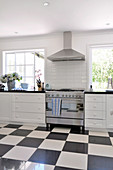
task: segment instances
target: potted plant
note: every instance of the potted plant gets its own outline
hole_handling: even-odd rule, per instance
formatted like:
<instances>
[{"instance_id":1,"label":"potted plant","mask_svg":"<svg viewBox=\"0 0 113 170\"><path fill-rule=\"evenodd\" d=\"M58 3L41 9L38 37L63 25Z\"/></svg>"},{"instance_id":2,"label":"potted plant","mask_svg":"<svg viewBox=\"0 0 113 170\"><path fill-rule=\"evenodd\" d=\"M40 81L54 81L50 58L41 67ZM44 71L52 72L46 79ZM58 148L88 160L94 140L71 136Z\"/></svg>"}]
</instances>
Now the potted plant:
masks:
<instances>
[{"instance_id":1,"label":"potted plant","mask_svg":"<svg viewBox=\"0 0 113 170\"><path fill-rule=\"evenodd\" d=\"M22 80L22 75L21 77L18 73L14 72L14 73L2 75L0 78L0 81L3 83L7 83L8 89L9 91L13 89L14 87L15 89L15 80L19 80L18 81Z\"/></svg>"}]
</instances>

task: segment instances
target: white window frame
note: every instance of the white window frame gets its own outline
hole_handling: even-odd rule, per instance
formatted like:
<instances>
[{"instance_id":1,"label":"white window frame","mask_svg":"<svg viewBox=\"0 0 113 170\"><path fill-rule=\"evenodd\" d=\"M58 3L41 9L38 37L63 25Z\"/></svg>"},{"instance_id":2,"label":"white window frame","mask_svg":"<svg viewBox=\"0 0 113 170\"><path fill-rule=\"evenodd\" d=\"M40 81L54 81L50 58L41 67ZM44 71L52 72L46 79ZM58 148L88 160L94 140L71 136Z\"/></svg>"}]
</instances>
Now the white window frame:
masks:
<instances>
[{"instance_id":1,"label":"white window frame","mask_svg":"<svg viewBox=\"0 0 113 170\"><path fill-rule=\"evenodd\" d=\"M113 44L92 44L91 46L91 44L87 46L87 78L88 76L87 80L88 84L87 82L87 90L89 90L90 86L91 84L92 86L92 49L95 48L103 48L101 47L105 48L109 48L113 47Z\"/></svg>"},{"instance_id":2,"label":"white window frame","mask_svg":"<svg viewBox=\"0 0 113 170\"><path fill-rule=\"evenodd\" d=\"M15 65L9 65L11 66L15 66L15 73L16 71L16 66L21 66L21 65L16 65L16 53L24 53L24 65L23 64L22 66L24 66L24 73L27 72L25 70L25 66L28 65L30 66L31 65L34 67L34 75L32 76L26 76L26 75L25 73L24 80L27 78L33 78L34 80L34 88L35 86L35 67L36 69L35 60L35 52L44 52L44 59L45 57L45 49L43 48L39 49L35 49L23 50L15 50L7 51L3 51L2 62L3 63L2 68L2 72L4 75L7 71L7 65L8 67L7 62L7 56L5 55L9 54L13 54L11 53L15 54ZM34 54L34 64L29 64L25 64L25 60L26 56L25 58L25 53L30 53L28 52L33 52ZM43 61L45 62L45 60ZM45 65L45 63L43 64ZM5 65L5 69L4 67ZM44 72L45 73L45 69ZM45 74L44 75L45 78Z\"/></svg>"}]
</instances>

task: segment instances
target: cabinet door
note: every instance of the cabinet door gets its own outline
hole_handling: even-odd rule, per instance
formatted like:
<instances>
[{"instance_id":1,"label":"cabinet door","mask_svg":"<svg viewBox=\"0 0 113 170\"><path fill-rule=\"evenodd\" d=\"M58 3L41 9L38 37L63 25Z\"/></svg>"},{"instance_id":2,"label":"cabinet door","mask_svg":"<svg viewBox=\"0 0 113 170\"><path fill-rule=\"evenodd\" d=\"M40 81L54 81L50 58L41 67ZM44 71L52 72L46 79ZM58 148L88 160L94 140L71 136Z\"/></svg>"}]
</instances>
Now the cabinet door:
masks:
<instances>
[{"instance_id":1,"label":"cabinet door","mask_svg":"<svg viewBox=\"0 0 113 170\"><path fill-rule=\"evenodd\" d=\"M0 121L3 120L3 121L8 120L10 120L11 110L11 95L12 94L8 93L3 92L5 93L0 93Z\"/></svg>"},{"instance_id":2,"label":"cabinet door","mask_svg":"<svg viewBox=\"0 0 113 170\"><path fill-rule=\"evenodd\" d=\"M108 93L107 98L107 128L113 128L113 95L109 95Z\"/></svg>"}]
</instances>

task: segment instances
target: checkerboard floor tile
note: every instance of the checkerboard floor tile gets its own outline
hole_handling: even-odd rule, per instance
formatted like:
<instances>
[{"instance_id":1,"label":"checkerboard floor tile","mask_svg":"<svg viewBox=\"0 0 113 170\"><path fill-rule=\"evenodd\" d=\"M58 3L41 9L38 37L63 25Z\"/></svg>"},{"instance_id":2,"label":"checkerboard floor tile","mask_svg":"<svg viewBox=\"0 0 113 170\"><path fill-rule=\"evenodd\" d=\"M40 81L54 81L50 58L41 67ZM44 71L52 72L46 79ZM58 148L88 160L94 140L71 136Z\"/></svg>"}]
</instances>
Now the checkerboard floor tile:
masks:
<instances>
[{"instance_id":1,"label":"checkerboard floor tile","mask_svg":"<svg viewBox=\"0 0 113 170\"><path fill-rule=\"evenodd\" d=\"M68 141L75 142L88 143L88 135L84 135L76 134L69 134L67 140Z\"/></svg>"},{"instance_id":2,"label":"checkerboard floor tile","mask_svg":"<svg viewBox=\"0 0 113 170\"><path fill-rule=\"evenodd\" d=\"M56 127L50 130L45 127L38 127L35 125L31 126L27 125L5 124L0 124L0 170L4 169L25 170L31 170L35 169L42 170L42 169L47 170L113 170L113 132L102 132L86 131L82 131L78 128L79 129L60 127Z\"/></svg>"},{"instance_id":3,"label":"checkerboard floor tile","mask_svg":"<svg viewBox=\"0 0 113 170\"><path fill-rule=\"evenodd\" d=\"M89 136L89 143L99 144L104 145L112 145L111 142L110 138L108 137L92 136Z\"/></svg>"},{"instance_id":4,"label":"checkerboard floor tile","mask_svg":"<svg viewBox=\"0 0 113 170\"><path fill-rule=\"evenodd\" d=\"M9 124L3 127L12 128L18 128L22 126L22 125Z\"/></svg>"},{"instance_id":5,"label":"checkerboard floor tile","mask_svg":"<svg viewBox=\"0 0 113 170\"><path fill-rule=\"evenodd\" d=\"M27 137L23 139L18 145L18 146L22 146L31 147L38 148L41 143L42 143L43 139L33 138Z\"/></svg>"},{"instance_id":6,"label":"checkerboard floor tile","mask_svg":"<svg viewBox=\"0 0 113 170\"><path fill-rule=\"evenodd\" d=\"M65 143L65 141L60 140L62 141L58 140L45 139L39 147L39 148L51 150L55 150L62 151L63 147Z\"/></svg>"},{"instance_id":7,"label":"checkerboard floor tile","mask_svg":"<svg viewBox=\"0 0 113 170\"><path fill-rule=\"evenodd\" d=\"M6 136L0 140L0 144L14 145L18 144L24 137L17 136L9 135L7 136Z\"/></svg>"},{"instance_id":8,"label":"checkerboard floor tile","mask_svg":"<svg viewBox=\"0 0 113 170\"><path fill-rule=\"evenodd\" d=\"M17 129L11 128L4 128L4 127L0 129L0 134L6 135L10 134L16 130Z\"/></svg>"},{"instance_id":9,"label":"checkerboard floor tile","mask_svg":"<svg viewBox=\"0 0 113 170\"><path fill-rule=\"evenodd\" d=\"M64 140L65 142L66 138L67 140L68 134L62 133L51 132L48 136L47 138L49 139L60 140Z\"/></svg>"},{"instance_id":10,"label":"checkerboard floor tile","mask_svg":"<svg viewBox=\"0 0 113 170\"><path fill-rule=\"evenodd\" d=\"M19 160L27 161L36 150L36 148L25 147L21 146L23 147L19 146L14 146L13 148L6 153L3 157L4 158L10 159Z\"/></svg>"},{"instance_id":11,"label":"checkerboard floor tile","mask_svg":"<svg viewBox=\"0 0 113 170\"><path fill-rule=\"evenodd\" d=\"M29 130L33 130L37 128L37 126L25 125L22 126L18 128L20 129Z\"/></svg>"},{"instance_id":12,"label":"checkerboard floor tile","mask_svg":"<svg viewBox=\"0 0 113 170\"><path fill-rule=\"evenodd\" d=\"M26 130L22 129L18 129L16 130L12 133L11 134L11 135L20 136L27 136L30 132L31 134L32 130Z\"/></svg>"},{"instance_id":13,"label":"checkerboard floor tile","mask_svg":"<svg viewBox=\"0 0 113 170\"><path fill-rule=\"evenodd\" d=\"M21 170L54 170L54 166L52 165L43 164L31 162L27 161Z\"/></svg>"}]
</instances>

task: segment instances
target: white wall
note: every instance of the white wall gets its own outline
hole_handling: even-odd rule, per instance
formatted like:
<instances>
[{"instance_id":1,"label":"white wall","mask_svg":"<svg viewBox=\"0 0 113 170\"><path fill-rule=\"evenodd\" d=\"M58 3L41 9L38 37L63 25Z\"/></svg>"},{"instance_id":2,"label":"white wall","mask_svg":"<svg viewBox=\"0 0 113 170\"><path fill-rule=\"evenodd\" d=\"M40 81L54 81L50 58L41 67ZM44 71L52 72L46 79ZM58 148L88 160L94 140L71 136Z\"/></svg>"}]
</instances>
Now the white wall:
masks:
<instances>
[{"instance_id":1,"label":"white wall","mask_svg":"<svg viewBox=\"0 0 113 170\"><path fill-rule=\"evenodd\" d=\"M113 44L113 32L98 32L94 33L87 33L77 34L73 33L73 49L74 49L86 55L86 61L77 61L71 62L73 61L67 62L56 62L47 61L47 59L45 59L45 76L46 82L51 84L52 88L85 88L89 86L88 82L89 80L89 49L90 45L109 44ZM2 74L2 51L7 50L14 50L29 49L44 48L46 52L46 56L48 56L62 49L63 47L63 37L62 33L58 33L56 34L47 35L41 36L26 37L14 38L8 38L0 39L0 74Z\"/></svg>"}]
</instances>

